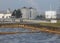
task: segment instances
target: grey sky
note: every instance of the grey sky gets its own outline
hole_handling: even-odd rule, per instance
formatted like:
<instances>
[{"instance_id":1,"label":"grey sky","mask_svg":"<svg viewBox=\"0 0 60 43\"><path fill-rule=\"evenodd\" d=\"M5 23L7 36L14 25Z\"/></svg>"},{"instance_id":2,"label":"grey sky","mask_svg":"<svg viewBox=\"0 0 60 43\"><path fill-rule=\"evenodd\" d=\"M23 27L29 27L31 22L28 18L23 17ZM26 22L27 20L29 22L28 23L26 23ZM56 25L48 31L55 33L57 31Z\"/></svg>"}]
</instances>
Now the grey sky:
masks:
<instances>
[{"instance_id":1,"label":"grey sky","mask_svg":"<svg viewBox=\"0 0 60 43\"><path fill-rule=\"evenodd\" d=\"M6 10L8 8L15 9L20 8L26 6L27 7L31 7L31 6L35 8L37 8L38 11L43 11L51 9L50 8L50 3L51 5L53 10L57 10L59 6L60 2L60 0L0 0L0 10Z\"/></svg>"}]
</instances>

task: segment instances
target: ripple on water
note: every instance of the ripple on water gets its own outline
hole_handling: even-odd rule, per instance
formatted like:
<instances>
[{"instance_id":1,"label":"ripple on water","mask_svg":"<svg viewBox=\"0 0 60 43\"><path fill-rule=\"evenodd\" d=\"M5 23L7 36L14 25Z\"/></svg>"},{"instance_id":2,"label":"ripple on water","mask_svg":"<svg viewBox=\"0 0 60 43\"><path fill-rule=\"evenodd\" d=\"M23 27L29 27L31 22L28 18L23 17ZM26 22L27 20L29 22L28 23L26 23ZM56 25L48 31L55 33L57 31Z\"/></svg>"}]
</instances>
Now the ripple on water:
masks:
<instances>
[{"instance_id":1,"label":"ripple on water","mask_svg":"<svg viewBox=\"0 0 60 43\"><path fill-rule=\"evenodd\" d=\"M29 34L23 33L25 34L20 34L8 35L0 35L0 43L59 43L60 41L60 37L59 39L60 36L58 35L46 33L40 32L41 33L36 33L32 34L34 33ZM23 28L19 29L21 28L18 29L16 28L9 30L11 29L9 27L8 30L3 28L2 31L6 31L4 32L9 31L7 32L12 31L14 30L15 32L16 30L17 29L17 31L22 31L25 32L26 30L26 32L30 30L22 29ZM1 30L0 29L0 31L1 31Z\"/></svg>"}]
</instances>

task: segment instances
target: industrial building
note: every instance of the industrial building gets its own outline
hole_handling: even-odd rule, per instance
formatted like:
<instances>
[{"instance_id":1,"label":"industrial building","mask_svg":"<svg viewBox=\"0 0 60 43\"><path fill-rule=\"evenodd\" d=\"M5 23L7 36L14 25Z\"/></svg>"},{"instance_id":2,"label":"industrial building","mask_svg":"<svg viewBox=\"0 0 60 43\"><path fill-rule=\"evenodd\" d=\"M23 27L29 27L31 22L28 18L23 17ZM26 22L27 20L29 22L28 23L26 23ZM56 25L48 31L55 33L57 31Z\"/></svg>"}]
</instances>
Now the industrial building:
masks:
<instances>
[{"instance_id":1,"label":"industrial building","mask_svg":"<svg viewBox=\"0 0 60 43\"><path fill-rule=\"evenodd\" d=\"M37 10L35 8L29 7L31 8L24 7L22 9L21 7L22 17L24 19L35 19L37 15Z\"/></svg>"},{"instance_id":2,"label":"industrial building","mask_svg":"<svg viewBox=\"0 0 60 43\"><path fill-rule=\"evenodd\" d=\"M0 12L0 18L10 18L12 14L8 9L7 9L6 13L5 11Z\"/></svg>"},{"instance_id":3,"label":"industrial building","mask_svg":"<svg viewBox=\"0 0 60 43\"><path fill-rule=\"evenodd\" d=\"M38 14L36 9L31 7L29 8L30 10L29 18L31 19L35 19Z\"/></svg>"},{"instance_id":4,"label":"industrial building","mask_svg":"<svg viewBox=\"0 0 60 43\"><path fill-rule=\"evenodd\" d=\"M56 19L57 17L56 11L45 11L45 18L48 19Z\"/></svg>"},{"instance_id":5,"label":"industrial building","mask_svg":"<svg viewBox=\"0 0 60 43\"><path fill-rule=\"evenodd\" d=\"M22 18L25 19L29 19L30 10L26 7L22 7L24 8L21 8Z\"/></svg>"}]
</instances>

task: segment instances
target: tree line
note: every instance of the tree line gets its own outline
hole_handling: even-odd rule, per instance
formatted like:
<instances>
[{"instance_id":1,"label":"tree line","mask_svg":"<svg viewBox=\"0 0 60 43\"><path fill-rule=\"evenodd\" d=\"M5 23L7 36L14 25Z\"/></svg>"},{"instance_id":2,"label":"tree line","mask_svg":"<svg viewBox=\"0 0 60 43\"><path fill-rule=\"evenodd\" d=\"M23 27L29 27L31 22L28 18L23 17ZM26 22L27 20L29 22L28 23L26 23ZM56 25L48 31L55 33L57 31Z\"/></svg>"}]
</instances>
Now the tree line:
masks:
<instances>
[{"instance_id":1,"label":"tree line","mask_svg":"<svg viewBox=\"0 0 60 43\"><path fill-rule=\"evenodd\" d=\"M12 13L12 16L16 18L22 18L22 14L20 9L15 10L17 9L15 9Z\"/></svg>"}]
</instances>

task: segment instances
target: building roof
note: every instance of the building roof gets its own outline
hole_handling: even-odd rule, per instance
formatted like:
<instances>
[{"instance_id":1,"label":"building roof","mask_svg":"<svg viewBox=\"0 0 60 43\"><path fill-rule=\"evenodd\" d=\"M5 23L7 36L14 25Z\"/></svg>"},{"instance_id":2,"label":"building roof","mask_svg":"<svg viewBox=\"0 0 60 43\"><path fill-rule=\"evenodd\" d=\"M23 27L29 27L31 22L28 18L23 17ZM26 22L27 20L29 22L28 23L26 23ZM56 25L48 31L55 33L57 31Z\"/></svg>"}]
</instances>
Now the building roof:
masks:
<instances>
[{"instance_id":1,"label":"building roof","mask_svg":"<svg viewBox=\"0 0 60 43\"><path fill-rule=\"evenodd\" d=\"M1 11L0 10L0 14L9 14L13 12L11 11L9 11L9 12L5 10Z\"/></svg>"}]
</instances>

